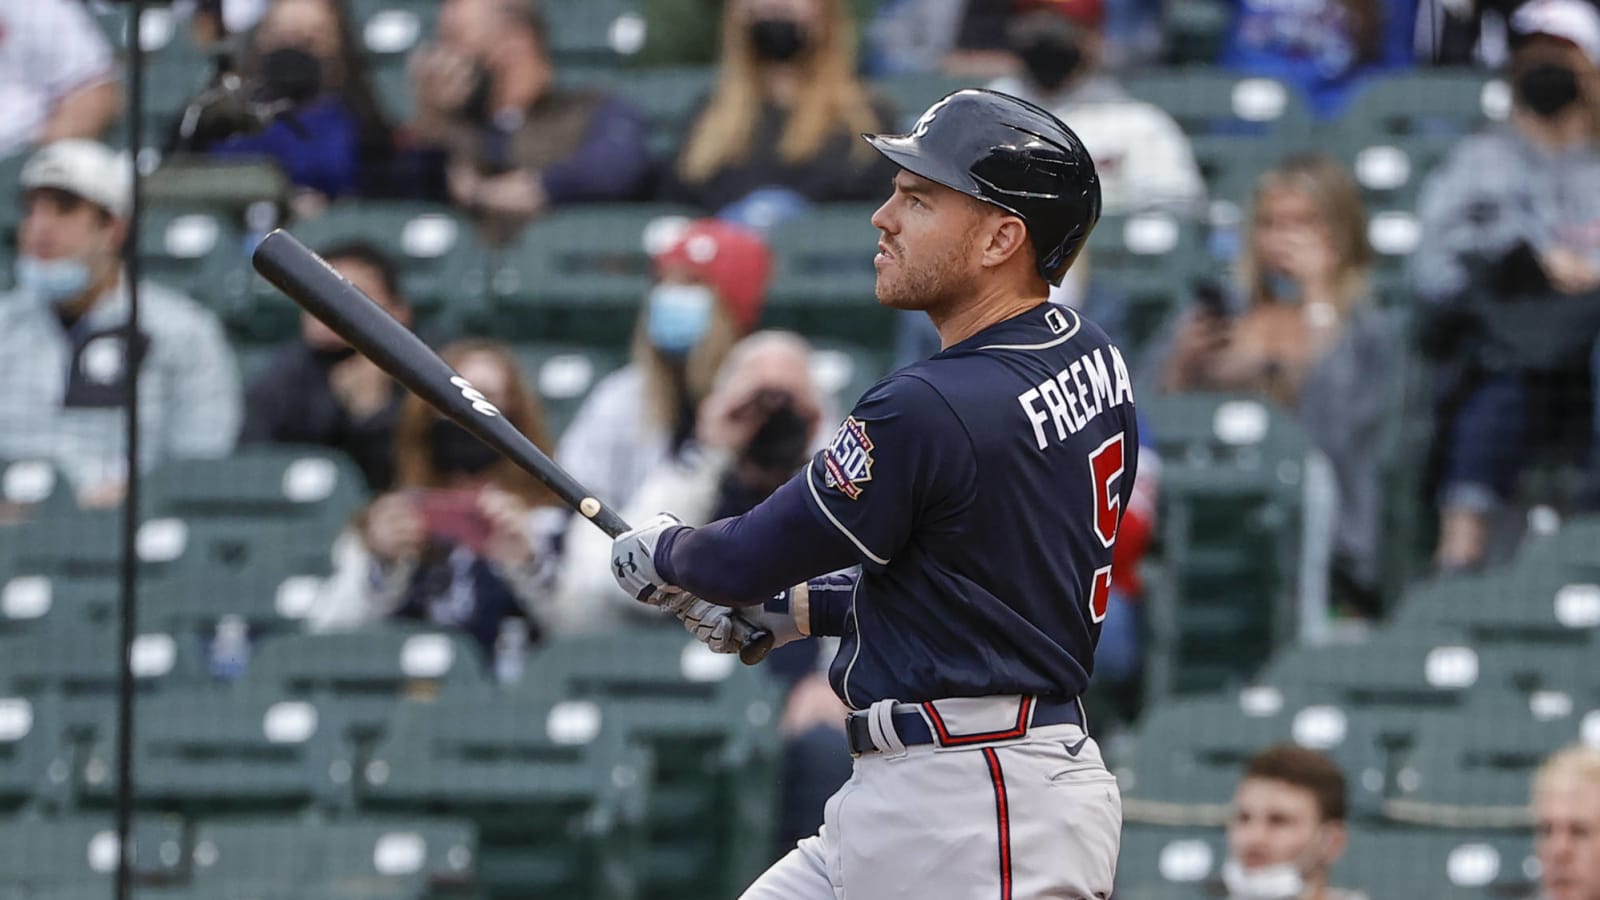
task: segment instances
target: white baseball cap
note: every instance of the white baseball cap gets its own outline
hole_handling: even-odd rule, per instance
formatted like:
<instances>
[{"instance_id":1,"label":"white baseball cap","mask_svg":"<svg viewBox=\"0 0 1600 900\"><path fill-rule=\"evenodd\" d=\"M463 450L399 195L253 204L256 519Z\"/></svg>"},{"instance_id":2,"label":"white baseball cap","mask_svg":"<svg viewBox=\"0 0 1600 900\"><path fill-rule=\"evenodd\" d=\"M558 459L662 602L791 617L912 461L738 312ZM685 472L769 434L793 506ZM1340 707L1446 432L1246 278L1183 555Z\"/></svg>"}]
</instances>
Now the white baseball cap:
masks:
<instances>
[{"instance_id":1,"label":"white baseball cap","mask_svg":"<svg viewBox=\"0 0 1600 900\"><path fill-rule=\"evenodd\" d=\"M101 206L117 218L126 218L131 204L131 175L128 155L91 140L67 139L49 144L37 151L25 164L20 175L20 186L23 191L50 188L64 191Z\"/></svg>"},{"instance_id":2,"label":"white baseball cap","mask_svg":"<svg viewBox=\"0 0 1600 900\"><path fill-rule=\"evenodd\" d=\"M1594 63L1600 64L1600 11L1584 0L1529 0L1515 11L1510 22L1512 30L1517 36L1546 35L1556 37L1574 44Z\"/></svg>"}]
</instances>

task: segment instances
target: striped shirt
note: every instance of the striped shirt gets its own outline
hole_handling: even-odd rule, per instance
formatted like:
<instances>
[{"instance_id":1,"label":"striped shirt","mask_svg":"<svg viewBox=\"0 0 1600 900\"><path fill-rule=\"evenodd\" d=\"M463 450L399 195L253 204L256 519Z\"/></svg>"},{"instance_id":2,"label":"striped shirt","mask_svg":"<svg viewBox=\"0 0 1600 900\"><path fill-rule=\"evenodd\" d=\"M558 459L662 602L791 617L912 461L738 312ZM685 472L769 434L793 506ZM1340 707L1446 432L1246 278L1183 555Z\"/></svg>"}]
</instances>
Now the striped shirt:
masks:
<instances>
[{"instance_id":1,"label":"striped shirt","mask_svg":"<svg viewBox=\"0 0 1600 900\"><path fill-rule=\"evenodd\" d=\"M126 389L123 342L119 329L127 314L127 293L121 286L97 303L68 331L52 308L19 291L0 295L0 459L49 459L81 490L126 478L124 416ZM241 419L240 385L234 356L214 315L184 295L147 282L141 292L140 330L144 336L140 388L141 469L171 458L223 457L233 449Z\"/></svg>"}]
</instances>

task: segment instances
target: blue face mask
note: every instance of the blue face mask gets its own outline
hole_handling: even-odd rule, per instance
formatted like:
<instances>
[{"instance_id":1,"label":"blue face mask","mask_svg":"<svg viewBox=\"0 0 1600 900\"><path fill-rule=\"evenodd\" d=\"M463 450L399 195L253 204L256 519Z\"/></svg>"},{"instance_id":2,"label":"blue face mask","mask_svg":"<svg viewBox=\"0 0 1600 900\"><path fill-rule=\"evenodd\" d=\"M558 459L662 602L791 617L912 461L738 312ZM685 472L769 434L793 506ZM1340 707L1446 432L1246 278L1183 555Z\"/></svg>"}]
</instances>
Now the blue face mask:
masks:
<instances>
[{"instance_id":1,"label":"blue face mask","mask_svg":"<svg viewBox=\"0 0 1600 900\"><path fill-rule=\"evenodd\" d=\"M1302 296L1301 284L1297 279L1280 272L1268 271L1264 275L1266 292L1271 297L1280 302L1288 304L1297 304L1301 302Z\"/></svg>"},{"instance_id":2,"label":"blue face mask","mask_svg":"<svg viewBox=\"0 0 1600 900\"><path fill-rule=\"evenodd\" d=\"M664 353L681 356L686 354L698 343L710 326L715 299L711 290L706 286L663 283L655 286L649 294L646 331L651 344Z\"/></svg>"},{"instance_id":3,"label":"blue face mask","mask_svg":"<svg viewBox=\"0 0 1600 900\"><path fill-rule=\"evenodd\" d=\"M67 258L52 260L44 260L22 255L16 261L15 276L18 287L31 295L42 305L59 306L83 295L90 288L91 274L89 265L80 258Z\"/></svg>"}]
</instances>

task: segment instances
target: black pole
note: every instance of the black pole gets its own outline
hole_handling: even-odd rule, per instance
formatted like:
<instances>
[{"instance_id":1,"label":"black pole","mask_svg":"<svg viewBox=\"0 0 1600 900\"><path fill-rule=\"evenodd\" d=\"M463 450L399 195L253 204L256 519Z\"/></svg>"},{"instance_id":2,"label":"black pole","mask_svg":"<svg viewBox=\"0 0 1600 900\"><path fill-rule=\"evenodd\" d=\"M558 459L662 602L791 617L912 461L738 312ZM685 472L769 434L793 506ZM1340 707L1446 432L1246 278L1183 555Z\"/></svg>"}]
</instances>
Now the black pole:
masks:
<instances>
[{"instance_id":1,"label":"black pole","mask_svg":"<svg viewBox=\"0 0 1600 900\"><path fill-rule=\"evenodd\" d=\"M124 355L129 372L125 414L126 442L126 490L122 510L121 548L120 659L117 719L117 789L115 803L115 825L119 850L115 884L115 900L130 900L134 851L131 830L133 787L134 680L131 655L137 624L137 587L138 563L136 540L139 518L139 406L140 361L135 352L138 344L140 261L138 256L143 204L138 158L143 145L144 61L141 34L144 0L132 0L127 25L127 103L129 159L131 170L131 197L129 225L122 251L128 301Z\"/></svg>"}]
</instances>

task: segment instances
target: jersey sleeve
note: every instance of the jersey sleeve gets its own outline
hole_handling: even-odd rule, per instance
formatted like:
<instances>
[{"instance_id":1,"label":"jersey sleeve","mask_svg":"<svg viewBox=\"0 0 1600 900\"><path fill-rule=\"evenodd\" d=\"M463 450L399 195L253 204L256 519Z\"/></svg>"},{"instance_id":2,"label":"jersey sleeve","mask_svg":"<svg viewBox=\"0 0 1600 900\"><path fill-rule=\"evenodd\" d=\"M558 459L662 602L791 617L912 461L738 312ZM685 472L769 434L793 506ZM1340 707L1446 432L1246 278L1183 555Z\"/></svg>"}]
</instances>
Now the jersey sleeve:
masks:
<instances>
[{"instance_id":1,"label":"jersey sleeve","mask_svg":"<svg viewBox=\"0 0 1600 900\"><path fill-rule=\"evenodd\" d=\"M886 566L918 528L946 526L970 501L977 474L972 442L963 423L933 386L912 373L895 375L870 389L846 418L828 446L817 453L803 475L816 513L848 539L863 566L871 570Z\"/></svg>"}]
</instances>

